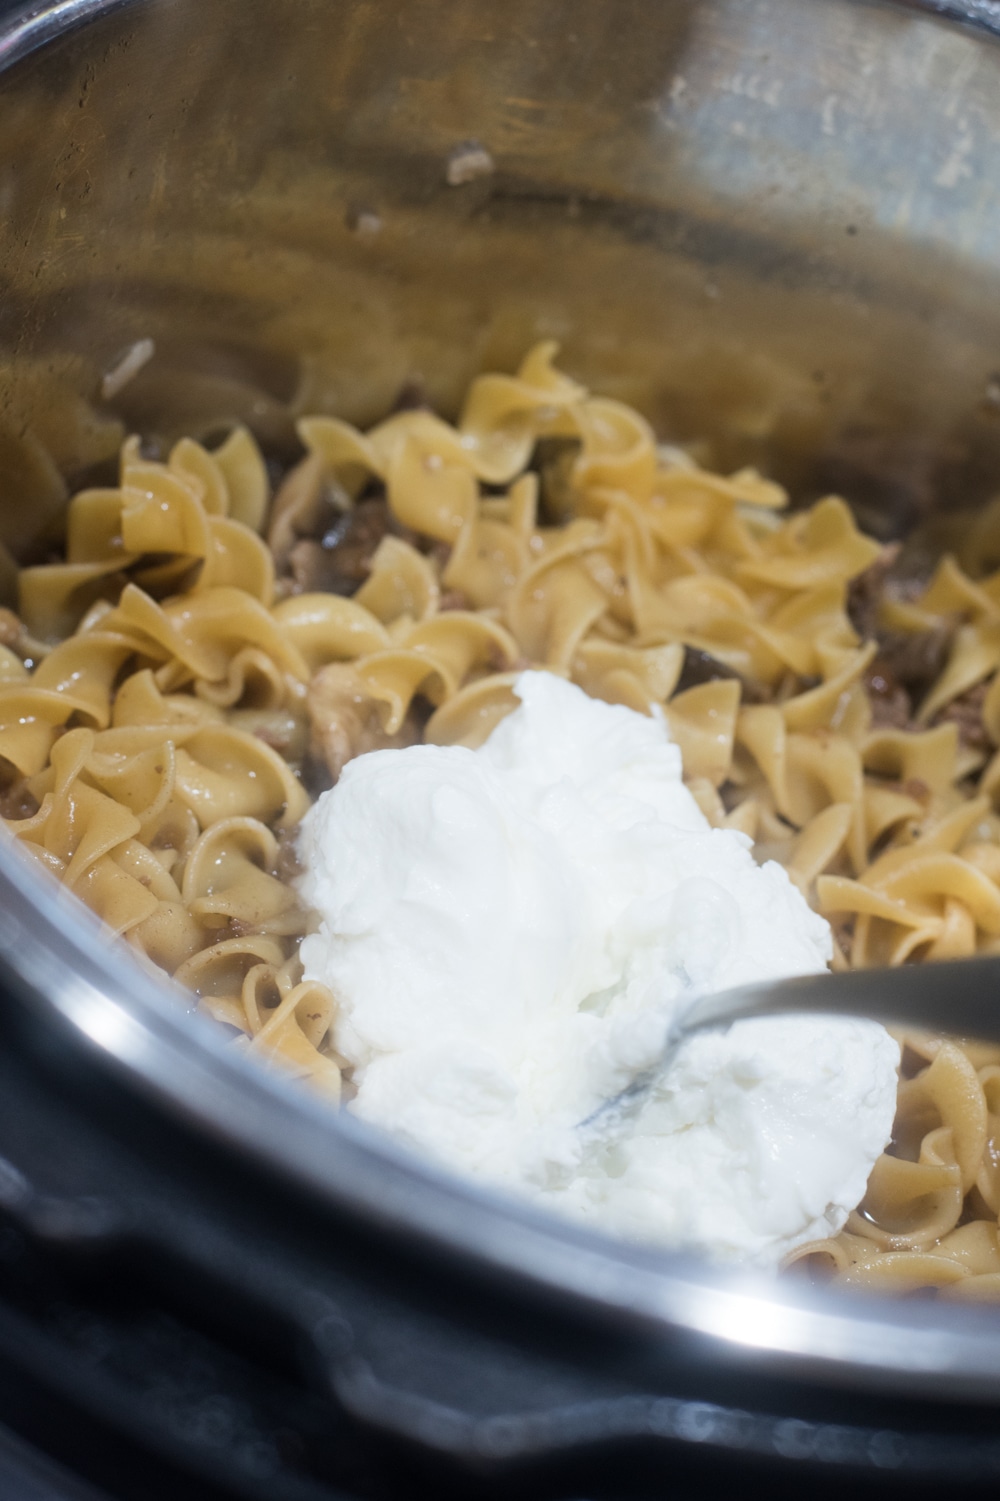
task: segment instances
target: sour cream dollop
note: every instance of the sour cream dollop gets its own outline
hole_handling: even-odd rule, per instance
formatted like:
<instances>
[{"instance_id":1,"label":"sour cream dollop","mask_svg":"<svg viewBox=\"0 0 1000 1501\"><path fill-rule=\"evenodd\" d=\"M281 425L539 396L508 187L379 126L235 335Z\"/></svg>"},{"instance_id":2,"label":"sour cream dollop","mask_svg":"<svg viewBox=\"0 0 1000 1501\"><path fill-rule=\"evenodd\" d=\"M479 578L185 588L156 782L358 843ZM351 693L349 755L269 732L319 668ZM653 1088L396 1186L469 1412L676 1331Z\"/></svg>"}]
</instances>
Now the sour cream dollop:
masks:
<instances>
[{"instance_id":1,"label":"sour cream dollop","mask_svg":"<svg viewBox=\"0 0 1000 1501\"><path fill-rule=\"evenodd\" d=\"M870 1169L889 1138L895 1106L898 1047L880 1025L848 1018L767 1018L690 1039L626 1132L579 1125L658 1059L672 1014L697 996L747 982L824 970L832 954L831 932L774 861L758 866L745 835L711 827L682 782L682 761L664 720L594 700L551 673L525 672L515 684L520 705L478 750L427 745L360 755L310 811L301 827L302 894L322 919L300 950L306 976L330 986L340 1003L334 1043L355 1072L354 1112L443 1163L526 1195L614 1234L698 1250L717 1259L772 1264L798 1243L837 1232L863 1196Z\"/></svg>"}]
</instances>

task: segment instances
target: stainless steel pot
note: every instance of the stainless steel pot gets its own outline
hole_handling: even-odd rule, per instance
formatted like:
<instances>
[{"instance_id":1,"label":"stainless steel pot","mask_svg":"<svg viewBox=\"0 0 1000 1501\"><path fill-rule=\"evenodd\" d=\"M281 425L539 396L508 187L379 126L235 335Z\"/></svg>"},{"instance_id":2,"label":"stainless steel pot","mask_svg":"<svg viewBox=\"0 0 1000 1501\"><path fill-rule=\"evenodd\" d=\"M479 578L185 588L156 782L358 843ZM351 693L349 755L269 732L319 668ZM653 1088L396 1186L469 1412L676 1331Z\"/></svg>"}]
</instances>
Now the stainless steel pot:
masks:
<instances>
[{"instance_id":1,"label":"stainless steel pot","mask_svg":"<svg viewBox=\"0 0 1000 1501\"><path fill-rule=\"evenodd\" d=\"M642 408L666 436L699 441L721 466L753 461L809 498L834 485L856 501L867 524L888 533L991 495L1000 474L1000 57L998 4L872 5L837 0L419 0L64 0L15 13L0 29L0 527L13 554L27 556L53 536L68 489L113 454L124 429L204 433L240 417L280 449L302 410L373 420L414 376L447 411L477 369L510 366L536 337L556 337L573 374ZM437 1173L359 1125L241 1063L66 900L58 900L0 844L0 951L9 997L32 1029L142 1092L155 1110L374 1232L386 1244L437 1249L490 1292L557 1299L562 1317L590 1319L590 1341L642 1338L650 1359L670 1362L680 1343L723 1371L785 1374L815 1383L993 1402L1000 1400L1000 1314L927 1304L826 1297L605 1241ZM113 402L101 402L101 379L136 339L153 338L157 355Z\"/></svg>"}]
</instances>

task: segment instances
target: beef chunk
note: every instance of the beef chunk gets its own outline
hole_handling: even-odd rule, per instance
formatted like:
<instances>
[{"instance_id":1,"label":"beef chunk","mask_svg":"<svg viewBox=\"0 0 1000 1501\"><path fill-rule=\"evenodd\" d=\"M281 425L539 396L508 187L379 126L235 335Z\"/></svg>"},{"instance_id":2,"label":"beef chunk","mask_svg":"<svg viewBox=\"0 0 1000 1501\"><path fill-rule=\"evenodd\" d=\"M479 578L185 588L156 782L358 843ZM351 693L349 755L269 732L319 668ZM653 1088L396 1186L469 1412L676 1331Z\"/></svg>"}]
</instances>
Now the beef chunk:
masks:
<instances>
[{"instance_id":1,"label":"beef chunk","mask_svg":"<svg viewBox=\"0 0 1000 1501\"><path fill-rule=\"evenodd\" d=\"M865 674L863 681L871 706L873 727L879 729L887 728L906 729L911 728L913 717L913 706L909 693L896 677L887 661L882 656L876 656Z\"/></svg>"},{"instance_id":2,"label":"beef chunk","mask_svg":"<svg viewBox=\"0 0 1000 1501\"><path fill-rule=\"evenodd\" d=\"M393 519L383 487L374 480L355 502L329 475L320 455L310 454L288 474L276 495L269 523L267 541L275 561L280 593L326 592L352 595L368 576L374 552L387 532L413 540L416 536Z\"/></svg>"},{"instance_id":3,"label":"beef chunk","mask_svg":"<svg viewBox=\"0 0 1000 1501\"><path fill-rule=\"evenodd\" d=\"M987 752L990 748L990 741L982 720L982 705L992 680L988 679L979 682L945 706L934 718L934 724L953 722L957 725L960 741L966 748L979 752Z\"/></svg>"},{"instance_id":4,"label":"beef chunk","mask_svg":"<svg viewBox=\"0 0 1000 1501\"><path fill-rule=\"evenodd\" d=\"M18 775L8 763L0 761L0 818L18 821L32 817L39 809L39 802L28 789L24 778ZM10 780L5 780L8 775Z\"/></svg>"},{"instance_id":5,"label":"beef chunk","mask_svg":"<svg viewBox=\"0 0 1000 1501\"><path fill-rule=\"evenodd\" d=\"M769 700L770 695L767 689L761 685L749 682L738 672L704 650L685 645L683 665L675 692L679 692L717 680L735 680L741 684L741 698L744 703L755 703Z\"/></svg>"},{"instance_id":6,"label":"beef chunk","mask_svg":"<svg viewBox=\"0 0 1000 1501\"><path fill-rule=\"evenodd\" d=\"M901 543L891 543L884 546L873 564L849 584L847 607L851 623L863 640L875 640L880 647L865 680L875 713L876 724L906 727L912 720L912 704L920 700L945 668L956 624L946 621L928 630L914 633L889 631L880 624L881 605L887 599L915 599L927 585L925 572L904 571Z\"/></svg>"},{"instance_id":7,"label":"beef chunk","mask_svg":"<svg viewBox=\"0 0 1000 1501\"><path fill-rule=\"evenodd\" d=\"M352 596L368 576L373 555L379 543L388 532L400 530L392 524L387 502L382 497L360 501L355 508L335 516L319 538L303 537L293 543L287 552L284 571L292 584L291 593L321 592Z\"/></svg>"},{"instance_id":8,"label":"beef chunk","mask_svg":"<svg viewBox=\"0 0 1000 1501\"><path fill-rule=\"evenodd\" d=\"M897 562L901 548L898 542L884 545L877 558L867 569L852 580L848 586L847 611L851 623L862 640L878 639L879 630L879 613L893 566Z\"/></svg>"},{"instance_id":9,"label":"beef chunk","mask_svg":"<svg viewBox=\"0 0 1000 1501\"><path fill-rule=\"evenodd\" d=\"M335 782L347 762L360 754L383 748L404 748L417 743L420 738L420 727L414 714L410 714L395 734L387 734L383 728L381 704L373 698L355 669L348 664L336 663L319 670L310 683L307 702L311 725L311 753L324 764Z\"/></svg>"},{"instance_id":10,"label":"beef chunk","mask_svg":"<svg viewBox=\"0 0 1000 1501\"><path fill-rule=\"evenodd\" d=\"M947 662L955 627L949 622L926 631L914 633L882 633L880 640L880 651L876 661L898 682L909 690L914 699L922 697L942 673Z\"/></svg>"}]
</instances>

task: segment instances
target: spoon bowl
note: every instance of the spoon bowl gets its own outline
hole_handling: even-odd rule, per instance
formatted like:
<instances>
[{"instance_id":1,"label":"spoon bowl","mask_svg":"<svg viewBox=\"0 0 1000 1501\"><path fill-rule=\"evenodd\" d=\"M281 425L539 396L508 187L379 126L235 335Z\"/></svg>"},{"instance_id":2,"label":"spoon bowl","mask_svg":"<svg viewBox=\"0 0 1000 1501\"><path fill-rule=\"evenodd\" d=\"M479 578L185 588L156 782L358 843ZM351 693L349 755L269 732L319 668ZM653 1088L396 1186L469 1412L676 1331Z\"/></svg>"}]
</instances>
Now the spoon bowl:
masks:
<instances>
[{"instance_id":1,"label":"spoon bowl","mask_svg":"<svg viewBox=\"0 0 1000 1501\"><path fill-rule=\"evenodd\" d=\"M667 1073L686 1040L705 1030L725 1030L737 1021L790 1014L815 1014L863 1017L890 1026L904 1026L1000 1043L1000 955L980 958L833 973L812 974L753 984L705 995L678 1012L669 1029L658 1064L638 1074L623 1091L602 1104L581 1123L582 1128L620 1126L637 1115L654 1084Z\"/></svg>"}]
</instances>

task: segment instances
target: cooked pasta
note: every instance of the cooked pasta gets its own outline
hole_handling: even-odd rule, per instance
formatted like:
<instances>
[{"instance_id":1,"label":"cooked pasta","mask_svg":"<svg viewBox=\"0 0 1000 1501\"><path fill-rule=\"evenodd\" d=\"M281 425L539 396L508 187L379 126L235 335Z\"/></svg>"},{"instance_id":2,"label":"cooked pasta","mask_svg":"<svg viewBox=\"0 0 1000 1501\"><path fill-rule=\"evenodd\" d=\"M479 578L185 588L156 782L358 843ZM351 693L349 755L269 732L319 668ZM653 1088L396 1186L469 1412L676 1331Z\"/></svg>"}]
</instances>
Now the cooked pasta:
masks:
<instances>
[{"instance_id":1,"label":"cooked pasta","mask_svg":"<svg viewBox=\"0 0 1000 1501\"><path fill-rule=\"evenodd\" d=\"M69 502L63 560L21 568L19 613L0 616L0 782L9 833L149 961L170 973L251 1050L339 1098L342 1068L330 1042L336 997L302 978L296 950L310 922L293 885L295 829L313 794L363 750L418 742L479 745L513 705L512 680L525 665L545 666L601 698L647 713L663 707L695 798L713 825L743 830L834 924L838 967L895 964L1000 951L1000 575L976 576L975 559L996 554L1000 506L980 516L962 556L944 558L929 581L893 576L894 553L859 531L846 504L835 496L788 515L786 493L751 470L719 477L657 441L638 412L587 392L553 366L554 347L538 345L515 374L478 377L454 426L421 408L398 411L366 434L325 415L298 423L304 454L271 497L268 470L251 434L239 427L213 452L189 439L152 461L133 437L123 447L117 486L81 491ZM1000 1296L1000 1048L906 1033L895 1135L843 1235L793 1253L799 1267L843 1285L923 1289L962 1299Z\"/></svg>"}]
</instances>

